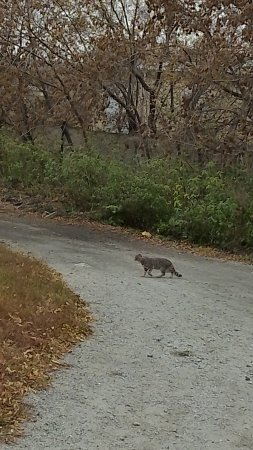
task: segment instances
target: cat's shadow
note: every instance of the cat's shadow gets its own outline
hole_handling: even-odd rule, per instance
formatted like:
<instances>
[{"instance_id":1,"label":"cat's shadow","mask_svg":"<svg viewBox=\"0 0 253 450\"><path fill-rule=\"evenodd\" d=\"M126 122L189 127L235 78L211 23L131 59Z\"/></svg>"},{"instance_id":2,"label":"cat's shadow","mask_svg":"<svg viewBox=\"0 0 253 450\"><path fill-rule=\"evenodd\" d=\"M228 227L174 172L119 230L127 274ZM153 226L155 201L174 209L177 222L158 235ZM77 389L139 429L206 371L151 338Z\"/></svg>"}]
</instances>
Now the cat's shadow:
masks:
<instances>
[{"instance_id":1,"label":"cat's shadow","mask_svg":"<svg viewBox=\"0 0 253 450\"><path fill-rule=\"evenodd\" d=\"M162 277L158 276L154 276L150 277L151 276L145 276L145 278L142 274L141 278L148 279L153 280L151 279L156 280L154 279L158 280L156 279L165 280L172 280L175 278L169 277L165 277L167 276Z\"/></svg>"}]
</instances>

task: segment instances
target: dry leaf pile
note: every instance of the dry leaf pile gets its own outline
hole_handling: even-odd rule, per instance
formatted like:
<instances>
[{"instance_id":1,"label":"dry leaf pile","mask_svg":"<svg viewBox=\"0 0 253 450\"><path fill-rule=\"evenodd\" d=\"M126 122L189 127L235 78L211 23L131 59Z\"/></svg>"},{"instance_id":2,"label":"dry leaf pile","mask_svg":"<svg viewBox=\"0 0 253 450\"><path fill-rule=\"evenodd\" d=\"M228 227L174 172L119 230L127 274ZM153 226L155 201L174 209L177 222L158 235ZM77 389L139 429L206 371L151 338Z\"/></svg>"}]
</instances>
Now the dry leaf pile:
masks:
<instances>
[{"instance_id":1,"label":"dry leaf pile","mask_svg":"<svg viewBox=\"0 0 253 450\"><path fill-rule=\"evenodd\" d=\"M24 402L24 396L30 392L46 386L50 380L50 373L61 365L60 358L65 352L71 349L72 345L80 341L91 333L91 317L83 301L68 288L59 275L40 262L24 255L15 253L3 245L0 245L0 440L10 441L22 432L22 421L28 417L29 409Z\"/></svg>"}]
</instances>

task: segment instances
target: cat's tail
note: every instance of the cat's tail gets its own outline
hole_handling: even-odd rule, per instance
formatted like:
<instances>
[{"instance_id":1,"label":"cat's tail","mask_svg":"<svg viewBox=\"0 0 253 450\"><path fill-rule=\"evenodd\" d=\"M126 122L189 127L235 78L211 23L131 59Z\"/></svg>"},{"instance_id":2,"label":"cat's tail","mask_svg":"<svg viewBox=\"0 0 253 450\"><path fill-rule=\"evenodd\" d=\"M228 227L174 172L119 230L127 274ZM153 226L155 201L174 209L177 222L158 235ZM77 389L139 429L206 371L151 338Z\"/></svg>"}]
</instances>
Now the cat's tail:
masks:
<instances>
[{"instance_id":1,"label":"cat's tail","mask_svg":"<svg viewBox=\"0 0 253 450\"><path fill-rule=\"evenodd\" d=\"M182 274L181 274L176 271L173 273L178 277L182 277Z\"/></svg>"},{"instance_id":2,"label":"cat's tail","mask_svg":"<svg viewBox=\"0 0 253 450\"><path fill-rule=\"evenodd\" d=\"M178 273L173 266L173 274L178 277L182 277L182 274Z\"/></svg>"}]
</instances>

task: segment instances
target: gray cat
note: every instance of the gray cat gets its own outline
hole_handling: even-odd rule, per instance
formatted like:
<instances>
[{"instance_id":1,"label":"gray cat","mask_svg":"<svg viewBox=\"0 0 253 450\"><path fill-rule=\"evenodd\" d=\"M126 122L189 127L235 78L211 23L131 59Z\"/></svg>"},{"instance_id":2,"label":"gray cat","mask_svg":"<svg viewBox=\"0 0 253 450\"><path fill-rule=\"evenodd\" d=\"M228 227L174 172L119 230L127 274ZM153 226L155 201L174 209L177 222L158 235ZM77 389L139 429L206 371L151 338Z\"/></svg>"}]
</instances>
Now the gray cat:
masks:
<instances>
[{"instance_id":1,"label":"gray cat","mask_svg":"<svg viewBox=\"0 0 253 450\"><path fill-rule=\"evenodd\" d=\"M149 276L152 276L152 270L160 270L161 274L159 277L164 277L166 272L170 272L172 278L174 273L177 277L182 277L182 275L177 272L174 267L171 261L167 259L163 258L156 257L150 258L152 257L143 256L139 254L135 256L135 261L137 261L141 263L144 269L144 275L145 277L147 272Z\"/></svg>"}]
</instances>

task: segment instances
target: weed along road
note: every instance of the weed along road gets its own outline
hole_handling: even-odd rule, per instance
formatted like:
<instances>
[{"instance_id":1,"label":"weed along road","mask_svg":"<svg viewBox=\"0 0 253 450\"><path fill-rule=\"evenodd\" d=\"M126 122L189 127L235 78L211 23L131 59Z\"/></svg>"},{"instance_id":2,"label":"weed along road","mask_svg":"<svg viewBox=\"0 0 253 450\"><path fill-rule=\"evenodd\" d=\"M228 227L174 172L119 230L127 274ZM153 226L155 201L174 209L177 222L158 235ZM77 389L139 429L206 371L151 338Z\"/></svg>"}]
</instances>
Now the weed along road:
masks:
<instances>
[{"instance_id":1,"label":"weed along road","mask_svg":"<svg viewBox=\"0 0 253 450\"><path fill-rule=\"evenodd\" d=\"M2 240L41 258L62 274L72 289L86 299L95 318L93 335L76 348L65 359L72 367L56 373L52 387L29 397L29 402L34 408L34 420L26 424L24 437L19 440L15 448L37 450L112 450L116 449L137 450L253 450L253 275L251 266L208 259L181 253L106 231L96 231L84 226L73 226L3 215L0 221L0 235ZM168 274L162 278L141 277L144 269L133 260L137 253L170 258L183 277L170 279ZM9 446L3 444L0 448L6 450Z\"/></svg>"}]
</instances>

